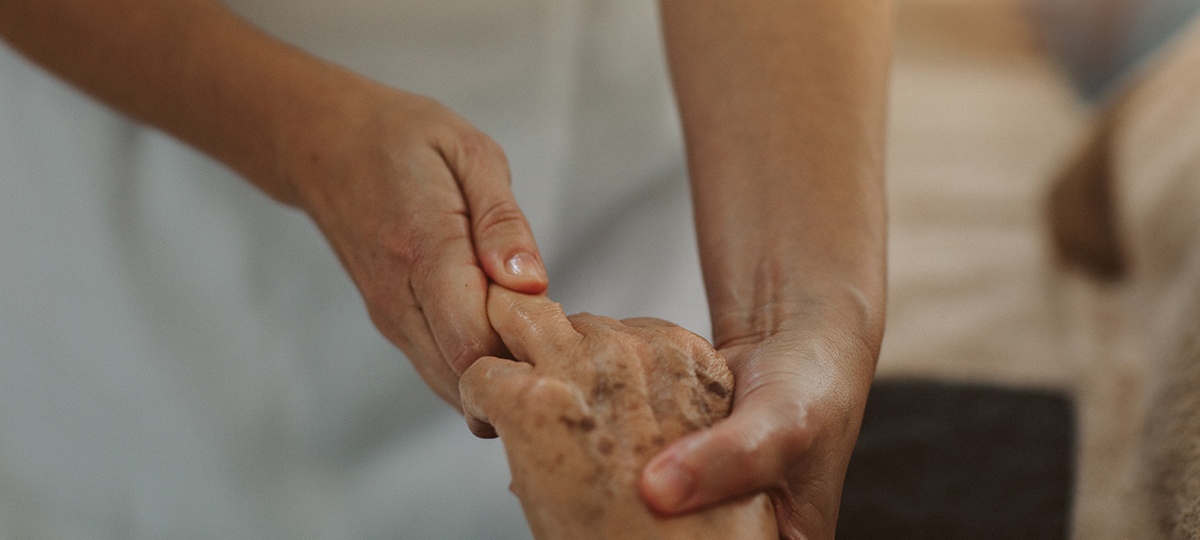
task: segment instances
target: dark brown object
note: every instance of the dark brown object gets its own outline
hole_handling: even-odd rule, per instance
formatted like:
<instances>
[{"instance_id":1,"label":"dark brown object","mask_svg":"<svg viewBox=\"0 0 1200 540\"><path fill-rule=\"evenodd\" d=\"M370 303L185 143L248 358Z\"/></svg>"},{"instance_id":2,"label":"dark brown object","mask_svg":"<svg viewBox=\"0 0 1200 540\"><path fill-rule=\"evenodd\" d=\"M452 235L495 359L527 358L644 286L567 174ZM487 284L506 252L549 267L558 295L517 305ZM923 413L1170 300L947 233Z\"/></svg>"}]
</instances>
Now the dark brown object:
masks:
<instances>
[{"instance_id":1,"label":"dark brown object","mask_svg":"<svg viewBox=\"0 0 1200 540\"><path fill-rule=\"evenodd\" d=\"M1118 219L1114 203L1111 155L1112 133L1111 123L1104 123L1093 135L1081 151L1071 159L1055 181L1050 194L1048 208L1053 242L1059 259L1066 264L1103 280L1118 280L1127 273L1126 256L1118 234Z\"/></svg>"}]
</instances>

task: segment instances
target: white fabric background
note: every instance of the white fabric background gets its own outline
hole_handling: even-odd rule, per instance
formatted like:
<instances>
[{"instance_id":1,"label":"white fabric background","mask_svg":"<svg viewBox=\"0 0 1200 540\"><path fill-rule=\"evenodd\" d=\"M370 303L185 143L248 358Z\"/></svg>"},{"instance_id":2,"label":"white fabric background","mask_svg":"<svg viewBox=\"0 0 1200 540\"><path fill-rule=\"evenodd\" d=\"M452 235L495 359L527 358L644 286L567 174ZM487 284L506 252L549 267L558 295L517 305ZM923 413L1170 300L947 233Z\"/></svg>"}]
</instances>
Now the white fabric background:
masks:
<instances>
[{"instance_id":1,"label":"white fabric background","mask_svg":"<svg viewBox=\"0 0 1200 540\"><path fill-rule=\"evenodd\" d=\"M375 332L353 287L306 216L273 203L221 166L154 131L133 125L3 48L0 52L0 539L253 538L257 539L524 538L529 536L517 502L507 491L508 473L500 443L471 438L460 417L428 391L400 353ZM664 317L706 334L708 326L691 227L678 132L664 69L653 1L239 0L230 6L284 39L392 85L439 98L493 136L508 152L516 190L550 266L553 296L573 311Z\"/></svg>"}]
</instances>

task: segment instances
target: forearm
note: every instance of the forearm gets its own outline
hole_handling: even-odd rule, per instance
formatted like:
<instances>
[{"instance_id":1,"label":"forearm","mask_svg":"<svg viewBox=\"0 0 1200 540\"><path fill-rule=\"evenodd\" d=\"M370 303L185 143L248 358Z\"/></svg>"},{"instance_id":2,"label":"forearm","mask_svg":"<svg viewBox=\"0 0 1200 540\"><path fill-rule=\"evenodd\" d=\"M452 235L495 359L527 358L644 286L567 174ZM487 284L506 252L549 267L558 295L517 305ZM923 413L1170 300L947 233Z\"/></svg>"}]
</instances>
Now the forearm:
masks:
<instances>
[{"instance_id":1,"label":"forearm","mask_svg":"<svg viewBox=\"0 0 1200 540\"><path fill-rule=\"evenodd\" d=\"M336 106L354 78L348 73L270 38L237 18L223 6L211 0L7 0L0 3L0 36L27 56L83 90L132 117L166 131L229 165L277 199L293 203L298 202L281 157L298 146L295 140L315 118L334 113L320 108Z\"/></svg>"},{"instance_id":2,"label":"forearm","mask_svg":"<svg viewBox=\"0 0 1200 540\"><path fill-rule=\"evenodd\" d=\"M275 40L236 17L215 0L0 0L0 36L40 64L128 115L165 130L230 166L276 199L302 208L314 221L360 291L372 320L383 335L403 350L432 390L457 407L458 375L481 356L501 354L504 347L486 319L485 304L489 282L534 295L548 286L535 241L510 189L507 163L500 146L465 120L433 100L383 86Z\"/></svg>"},{"instance_id":3,"label":"forearm","mask_svg":"<svg viewBox=\"0 0 1200 540\"><path fill-rule=\"evenodd\" d=\"M796 324L846 328L876 352L882 332L885 285L886 218L882 174L887 72L890 58L891 5L887 0L743 0L662 0L663 19L670 63L685 132L701 256L718 348L770 335Z\"/></svg>"}]
</instances>

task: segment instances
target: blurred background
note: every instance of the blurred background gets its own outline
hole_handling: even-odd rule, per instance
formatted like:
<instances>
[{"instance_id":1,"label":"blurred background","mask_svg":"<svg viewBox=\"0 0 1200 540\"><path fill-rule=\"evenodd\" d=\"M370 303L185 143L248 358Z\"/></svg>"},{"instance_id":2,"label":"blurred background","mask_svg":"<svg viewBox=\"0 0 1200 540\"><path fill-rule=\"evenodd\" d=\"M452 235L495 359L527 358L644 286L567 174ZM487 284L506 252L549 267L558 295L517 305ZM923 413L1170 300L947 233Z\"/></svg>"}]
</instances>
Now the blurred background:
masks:
<instances>
[{"instance_id":1,"label":"blurred background","mask_svg":"<svg viewBox=\"0 0 1200 540\"><path fill-rule=\"evenodd\" d=\"M529 538L499 442L471 438L462 420L429 391L396 349L376 334L349 280L305 216L273 204L225 169L156 132L132 125L3 48L0 52L0 420L0 539L272 538ZM1051 188L1116 107L1162 64L1169 64L1200 0L899 0L890 110L888 173L891 218L889 320L877 377L891 388L870 406L900 413L863 426L900 426L900 440L914 418L940 418L924 451L934 452L938 436L969 448L1022 449L1046 466L1017 484L1043 484L1056 511L1042 518L1046 538L1151 538L1164 530L1147 505L1143 435L1153 403L1154 342L1130 309L1130 287L1064 266L1051 238L1047 201ZM227 3L265 29L387 83L437 97L497 139L509 154L516 191L547 259L554 297L570 312L662 317L708 337L709 331L676 120L663 67L653 1L513 2L513 11L464 0L424 4L363 0L368 9L347 13L331 0L240 0ZM893 517L918 524L909 537L935 529L977 538L953 527L989 526L975 514L944 518L928 508ZM1031 430L960 432L954 427L987 421L969 411L990 411ZM994 486L994 505L1030 493L1011 483ZM1021 461L997 465L989 479L1022 469ZM889 434L868 438L887 454ZM472 49L456 40L466 33L479 43ZM963 415L937 416L958 404Z\"/></svg>"}]
</instances>

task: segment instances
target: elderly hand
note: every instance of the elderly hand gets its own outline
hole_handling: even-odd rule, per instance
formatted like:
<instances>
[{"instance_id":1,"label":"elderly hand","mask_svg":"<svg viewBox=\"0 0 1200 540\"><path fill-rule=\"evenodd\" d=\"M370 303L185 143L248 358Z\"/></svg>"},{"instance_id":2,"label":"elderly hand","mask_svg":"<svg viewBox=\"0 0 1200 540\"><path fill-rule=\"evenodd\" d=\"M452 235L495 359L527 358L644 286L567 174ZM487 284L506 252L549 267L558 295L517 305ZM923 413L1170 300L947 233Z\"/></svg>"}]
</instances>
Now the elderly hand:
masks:
<instances>
[{"instance_id":1,"label":"elderly hand","mask_svg":"<svg viewBox=\"0 0 1200 540\"><path fill-rule=\"evenodd\" d=\"M782 539L833 539L845 472L855 442L873 371L874 352L849 337L830 332L786 330L724 346L719 352L728 359L736 381L733 414L710 428L688 435L654 458L645 469L640 487L647 501L660 512L678 513L766 489L772 499Z\"/></svg>"},{"instance_id":2,"label":"elderly hand","mask_svg":"<svg viewBox=\"0 0 1200 540\"><path fill-rule=\"evenodd\" d=\"M675 325L655 319L616 320L585 314L565 317L560 306L543 297L523 295L492 286L488 306L492 323L517 360L482 358L461 379L463 407L472 431L481 436L499 435L504 442L513 475L512 489L521 501L535 537L541 540L600 538L641 539L777 539L770 504L763 495L745 497L700 512L671 518L654 515L638 494L638 478L645 463L668 443L724 417L729 411L733 379L722 357L703 339Z\"/></svg>"},{"instance_id":3,"label":"elderly hand","mask_svg":"<svg viewBox=\"0 0 1200 540\"><path fill-rule=\"evenodd\" d=\"M431 388L448 402L458 407L458 378L479 356L504 354L503 344L488 322L485 304L489 279L511 289L529 293L544 292L548 282L532 233L512 194L506 159L498 145L463 119L432 100L386 88L360 79L350 86L328 115L318 110L292 142L286 166L300 204L320 227L365 299L372 320L383 335L402 349Z\"/></svg>"}]
</instances>

